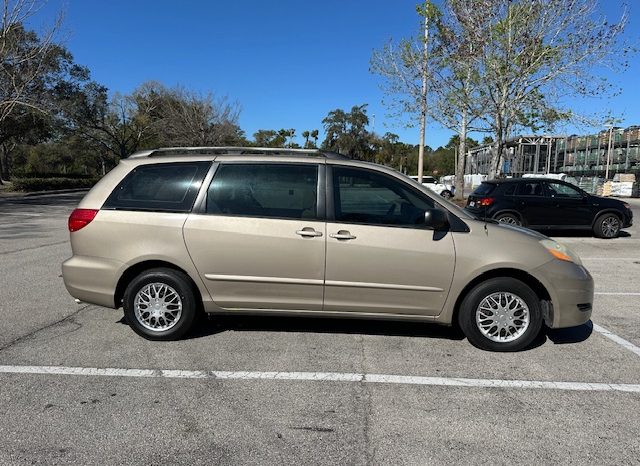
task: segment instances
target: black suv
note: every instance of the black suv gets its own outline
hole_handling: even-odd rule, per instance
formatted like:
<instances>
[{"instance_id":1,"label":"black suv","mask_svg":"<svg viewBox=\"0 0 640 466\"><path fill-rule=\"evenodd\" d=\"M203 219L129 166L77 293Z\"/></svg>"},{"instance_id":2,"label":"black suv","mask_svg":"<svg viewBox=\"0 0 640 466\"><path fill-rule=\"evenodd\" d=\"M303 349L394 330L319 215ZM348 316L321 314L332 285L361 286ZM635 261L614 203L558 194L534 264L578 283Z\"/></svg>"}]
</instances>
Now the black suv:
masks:
<instances>
[{"instance_id":1,"label":"black suv","mask_svg":"<svg viewBox=\"0 0 640 466\"><path fill-rule=\"evenodd\" d=\"M617 237L621 229L631 226L633 214L628 204L619 200L590 195L574 185L554 179L534 178L521 178L489 181L482 182L468 198L466 209L474 215L480 218L494 219L503 223L525 226L534 229L579 229L592 230L596 236L603 238L612 238Z\"/></svg>"}]
</instances>

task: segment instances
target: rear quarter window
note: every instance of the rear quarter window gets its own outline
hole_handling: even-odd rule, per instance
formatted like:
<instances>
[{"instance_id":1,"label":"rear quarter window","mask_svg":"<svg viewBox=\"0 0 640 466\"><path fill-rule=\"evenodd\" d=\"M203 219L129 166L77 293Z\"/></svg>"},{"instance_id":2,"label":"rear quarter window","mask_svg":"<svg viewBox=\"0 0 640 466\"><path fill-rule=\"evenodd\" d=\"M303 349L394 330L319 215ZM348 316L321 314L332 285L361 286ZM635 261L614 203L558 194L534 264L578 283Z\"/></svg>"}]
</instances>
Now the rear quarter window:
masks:
<instances>
[{"instance_id":1,"label":"rear quarter window","mask_svg":"<svg viewBox=\"0 0 640 466\"><path fill-rule=\"evenodd\" d=\"M210 166L210 162L183 162L175 163L140 165L130 172L113 191L103 206L104 209L127 210L136 210L172 212L189 212L192 208L201 184Z\"/></svg>"},{"instance_id":2,"label":"rear quarter window","mask_svg":"<svg viewBox=\"0 0 640 466\"><path fill-rule=\"evenodd\" d=\"M496 186L494 183L488 183L484 182L479 186L477 187L473 193L473 195L481 196L485 196L491 194L489 193L493 192Z\"/></svg>"},{"instance_id":3,"label":"rear quarter window","mask_svg":"<svg viewBox=\"0 0 640 466\"><path fill-rule=\"evenodd\" d=\"M511 183L505 185L502 191L502 195L508 196L512 196L515 195L516 187L517 186L515 183Z\"/></svg>"}]
</instances>

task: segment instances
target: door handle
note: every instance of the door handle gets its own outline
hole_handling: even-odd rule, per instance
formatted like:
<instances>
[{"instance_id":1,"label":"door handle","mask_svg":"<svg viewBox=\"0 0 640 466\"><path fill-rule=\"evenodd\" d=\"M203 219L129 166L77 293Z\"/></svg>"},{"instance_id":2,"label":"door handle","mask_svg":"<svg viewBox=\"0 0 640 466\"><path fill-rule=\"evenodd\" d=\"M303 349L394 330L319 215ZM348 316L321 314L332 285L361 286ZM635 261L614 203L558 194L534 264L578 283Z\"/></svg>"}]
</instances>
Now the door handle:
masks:
<instances>
[{"instance_id":1,"label":"door handle","mask_svg":"<svg viewBox=\"0 0 640 466\"><path fill-rule=\"evenodd\" d=\"M343 230L341 230L336 233L328 235L332 238L334 238L340 240L347 240L356 239L356 236L352 235L349 231Z\"/></svg>"},{"instance_id":2,"label":"door handle","mask_svg":"<svg viewBox=\"0 0 640 466\"><path fill-rule=\"evenodd\" d=\"M305 227L305 228L296 231L296 234L301 236L304 237L320 237L324 234L323 233L315 230L314 229L309 227Z\"/></svg>"}]
</instances>

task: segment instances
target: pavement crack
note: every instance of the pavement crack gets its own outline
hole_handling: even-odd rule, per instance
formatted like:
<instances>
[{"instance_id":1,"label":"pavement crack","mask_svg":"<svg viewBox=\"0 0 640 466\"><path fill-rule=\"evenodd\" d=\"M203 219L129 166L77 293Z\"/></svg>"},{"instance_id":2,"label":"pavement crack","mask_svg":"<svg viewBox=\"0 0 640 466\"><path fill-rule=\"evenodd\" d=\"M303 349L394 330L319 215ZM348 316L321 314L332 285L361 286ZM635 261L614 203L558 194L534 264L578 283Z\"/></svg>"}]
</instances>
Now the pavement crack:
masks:
<instances>
[{"instance_id":1,"label":"pavement crack","mask_svg":"<svg viewBox=\"0 0 640 466\"><path fill-rule=\"evenodd\" d=\"M370 384L366 382L366 374L359 385L361 388L362 393L363 421L363 433L365 445L364 451L365 457L365 464L374 464L375 452L371 439L372 400L371 388ZM360 365L363 375L367 373L366 359L364 337L363 335L359 335L360 351Z\"/></svg>"},{"instance_id":2,"label":"pavement crack","mask_svg":"<svg viewBox=\"0 0 640 466\"><path fill-rule=\"evenodd\" d=\"M29 247L18 249L0 252L0 256L5 255L16 253L25 252L23 251L33 250L46 247L59 245L64 244L69 242L69 240L65 240L63 241L62 241L51 243L44 244L36 246Z\"/></svg>"},{"instance_id":3,"label":"pavement crack","mask_svg":"<svg viewBox=\"0 0 640 466\"><path fill-rule=\"evenodd\" d=\"M19 337L0 347L0 353L24 341L28 340L33 337L37 334L43 331L54 327L70 321L73 322L73 319L82 311L90 307L90 304L86 304L67 316L63 318L53 322L45 325L26 334Z\"/></svg>"}]
</instances>

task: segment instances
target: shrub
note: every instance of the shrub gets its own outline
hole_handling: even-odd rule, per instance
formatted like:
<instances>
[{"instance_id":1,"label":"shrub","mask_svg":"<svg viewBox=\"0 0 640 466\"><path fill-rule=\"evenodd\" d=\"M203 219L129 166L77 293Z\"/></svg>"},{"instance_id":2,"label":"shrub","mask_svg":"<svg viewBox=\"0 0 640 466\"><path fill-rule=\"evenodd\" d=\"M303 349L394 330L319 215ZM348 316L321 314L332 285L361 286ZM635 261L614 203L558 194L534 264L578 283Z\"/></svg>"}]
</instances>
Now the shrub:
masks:
<instances>
[{"instance_id":1,"label":"shrub","mask_svg":"<svg viewBox=\"0 0 640 466\"><path fill-rule=\"evenodd\" d=\"M13 190L26 192L70 189L91 188L99 179L98 177L88 178L49 177L47 178L12 178Z\"/></svg>"}]
</instances>

